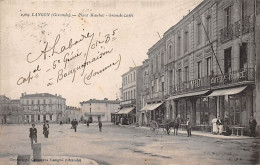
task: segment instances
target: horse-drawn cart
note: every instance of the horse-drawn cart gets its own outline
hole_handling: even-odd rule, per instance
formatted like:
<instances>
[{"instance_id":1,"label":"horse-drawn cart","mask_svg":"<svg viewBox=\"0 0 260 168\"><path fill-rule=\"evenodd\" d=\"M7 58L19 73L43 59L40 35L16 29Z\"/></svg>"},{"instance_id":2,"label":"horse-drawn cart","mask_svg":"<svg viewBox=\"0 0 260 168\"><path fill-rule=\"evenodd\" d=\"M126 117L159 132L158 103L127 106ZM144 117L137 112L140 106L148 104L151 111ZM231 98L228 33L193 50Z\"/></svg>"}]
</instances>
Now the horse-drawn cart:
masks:
<instances>
[{"instance_id":1,"label":"horse-drawn cart","mask_svg":"<svg viewBox=\"0 0 260 168\"><path fill-rule=\"evenodd\" d=\"M170 134L170 130L175 127L175 126L174 122L158 123L157 121L153 120L150 122L150 130L154 132L156 134L158 134L160 128L162 128L164 132L168 134L168 135Z\"/></svg>"}]
</instances>

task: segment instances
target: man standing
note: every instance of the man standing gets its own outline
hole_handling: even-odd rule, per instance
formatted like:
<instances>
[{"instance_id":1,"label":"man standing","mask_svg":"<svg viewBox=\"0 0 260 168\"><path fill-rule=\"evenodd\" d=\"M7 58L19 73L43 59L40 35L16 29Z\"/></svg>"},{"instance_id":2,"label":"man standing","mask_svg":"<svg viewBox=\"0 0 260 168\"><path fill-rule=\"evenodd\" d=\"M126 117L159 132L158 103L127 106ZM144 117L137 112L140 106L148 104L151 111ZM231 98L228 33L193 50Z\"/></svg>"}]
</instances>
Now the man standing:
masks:
<instances>
[{"instance_id":1,"label":"man standing","mask_svg":"<svg viewBox=\"0 0 260 168\"><path fill-rule=\"evenodd\" d=\"M46 139L47 137L48 139L49 130L49 126L48 121L44 121L43 129L43 133Z\"/></svg>"},{"instance_id":2,"label":"man standing","mask_svg":"<svg viewBox=\"0 0 260 168\"><path fill-rule=\"evenodd\" d=\"M191 123L188 117L187 120L187 124L186 122L187 128L188 137L192 136L191 135Z\"/></svg>"},{"instance_id":3,"label":"man standing","mask_svg":"<svg viewBox=\"0 0 260 168\"><path fill-rule=\"evenodd\" d=\"M178 129L181 123L180 115L178 115L175 120L174 123L174 135L178 135Z\"/></svg>"},{"instance_id":4,"label":"man standing","mask_svg":"<svg viewBox=\"0 0 260 168\"><path fill-rule=\"evenodd\" d=\"M74 118L73 127L75 131L76 132L78 124L78 121L75 119Z\"/></svg>"},{"instance_id":5,"label":"man standing","mask_svg":"<svg viewBox=\"0 0 260 168\"><path fill-rule=\"evenodd\" d=\"M34 140L36 144L37 142L37 129L35 128L35 124L32 124L32 128L30 128L29 132L30 130L30 132L29 136L31 140L31 147L33 150L33 140Z\"/></svg>"},{"instance_id":6,"label":"man standing","mask_svg":"<svg viewBox=\"0 0 260 168\"><path fill-rule=\"evenodd\" d=\"M100 132L102 132L102 123L99 119L99 123L98 124Z\"/></svg>"},{"instance_id":7,"label":"man standing","mask_svg":"<svg viewBox=\"0 0 260 168\"><path fill-rule=\"evenodd\" d=\"M255 131L257 123L253 116L251 116L249 122L249 136L251 137L255 137L256 135L255 136Z\"/></svg>"}]
</instances>

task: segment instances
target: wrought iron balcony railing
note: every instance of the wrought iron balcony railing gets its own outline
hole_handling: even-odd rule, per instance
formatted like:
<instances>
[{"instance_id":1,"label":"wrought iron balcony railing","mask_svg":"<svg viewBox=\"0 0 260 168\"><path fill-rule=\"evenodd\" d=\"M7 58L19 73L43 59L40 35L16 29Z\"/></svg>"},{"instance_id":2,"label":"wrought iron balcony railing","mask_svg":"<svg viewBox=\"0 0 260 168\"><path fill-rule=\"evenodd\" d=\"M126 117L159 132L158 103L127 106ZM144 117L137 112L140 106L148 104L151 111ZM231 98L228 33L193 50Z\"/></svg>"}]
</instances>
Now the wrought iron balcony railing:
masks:
<instances>
[{"instance_id":1,"label":"wrought iron balcony railing","mask_svg":"<svg viewBox=\"0 0 260 168\"><path fill-rule=\"evenodd\" d=\"M242 20L238 20L238 21L234 23L234 36L238 36L242 34L248 33L250 29L252 26L252 24L250 22L250 16L246 16L245 18L244 16Z\"/></svg>"},{"instance_id":2,"label":"wrought iron balcony railing","mask_svg":"<svg viewBox=\"0 0 260 168\"><path fill-rule=\"evenodd\" d=\"M233 24L231 24L226 27L220 30L220 40L222 43L228 41L232 39L233 35Z\"/></svg>"}]
</instances>

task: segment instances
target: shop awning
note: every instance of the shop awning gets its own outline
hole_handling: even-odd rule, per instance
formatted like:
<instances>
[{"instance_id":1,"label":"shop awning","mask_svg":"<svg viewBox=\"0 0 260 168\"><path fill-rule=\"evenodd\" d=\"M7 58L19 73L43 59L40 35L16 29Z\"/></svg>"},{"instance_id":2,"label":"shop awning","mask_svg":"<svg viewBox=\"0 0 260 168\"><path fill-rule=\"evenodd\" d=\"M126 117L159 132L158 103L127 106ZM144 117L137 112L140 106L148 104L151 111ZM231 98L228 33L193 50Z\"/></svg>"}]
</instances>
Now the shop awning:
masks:
<instances>
[{"instance_id":1,"label":"shop awning","mask_svg":"<svg viewBox=\"0 0 260 168\"><path fill-rule=\"evenodd\" d=\"M157 108L164 103L155 103L153 104L148 104L139 111L143 111L148 110L153 110Z\"/></svg>"},{"instance_id":2,"label":"shop awning","mask_svg":"<svg viewBox=\"0 0 260 168\"><path fill-rule=\"evenodd\" d=\"M208 92L210 91L208 90L204 90L206 91L202 91L196 92L188 93L180 95L172 96L167 99L168 100L176 99L184 97L188 97L192 96L203 95L207 93Z\"/></svg>"},{"instance_id":3,"label":"shop awning","mask_svg":"<svg viewBox=\"0 0 260 168\"><path fill-rule=\"evenodd\" d=\"M208 95L209 97L214 96L230 95L237 94L243 91L247 86L242 86L244 87L240 87L225 89L217 90L213 91L210 95Z\"/></svg>"},{"instance_id":4,"label":"shop awning","mask_svg":"<svg viewBox=\"0 0 260 168\"><path fill-rule=\"evenodd\" d=\"M124 108L119 111L116 113L114 114L127 114L131 112L131 111L135 109L135 107L127 107L129 108Z\"/></svg>"}]
</instances>

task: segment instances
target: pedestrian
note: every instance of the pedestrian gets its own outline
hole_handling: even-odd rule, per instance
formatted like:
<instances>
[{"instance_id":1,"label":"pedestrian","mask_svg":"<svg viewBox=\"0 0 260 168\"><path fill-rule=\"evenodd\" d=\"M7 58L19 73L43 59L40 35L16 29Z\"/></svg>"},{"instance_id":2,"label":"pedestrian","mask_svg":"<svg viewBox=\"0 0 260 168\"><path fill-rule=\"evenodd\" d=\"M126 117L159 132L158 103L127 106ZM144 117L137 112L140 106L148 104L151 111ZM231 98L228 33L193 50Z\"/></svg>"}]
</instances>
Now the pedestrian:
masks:
<instances>
[{"instance_id":1,"label":"pedestrian","mask_svg":"<svg viewBox=\"0 0 260 168\"><path fill-rule=\"evenodd\" d=\"M48 121L44 121L43 128L43 133L46 139L47 137L48 139L49 131L49 126Z\"/></svg>"},{"instance_id":2,"label":"pedestrian","mask_svg":"<svg viewBox=\"0 0 260 168\"><path fill-rule=\"evenodd\" d=\"M187 132L189 138L191 135L191 123L188 117L187 120L187 124L186 122L187 128Z\"/></svg>"},{"instance_id":3,"label":"pedestrian","mask_svg":"<svg viewBox=\"0 0 260 168\"><path fill-rule=\"evenodd\" d=\"M224 130L225 131L227 131L229 123L229 115L227 114L225 114L224 121L224 126L223 124Z\"/></svg>"},{"instance_id":4,"label":"pedestrian","mask_svg":"<svg viewBox=\"0 0 260 168\"><path fill-rule=\"evenodd\" d=\"M98 124L100 132L102 132L102 122L100 120Z\"/></svg>"},{"instance_id":5,"label":"pedestrian","mask_svg":"<svg viewBox=\"0 0 260 168\"><path fill-rule=\"evenodd\" d=\"M178 129L181 123L180 115L178 115L175 120L174 123L174 135L178 135Z\"/></svg>"},{"instance_id":6,"label":"pedestrian","mask_svg":"<svg viewBox=\"0 0 260 168\"><path fill-rule=\"evenodd\" d=\"M222 135L223 129L223 122L221 118L219 117L221 116L218 116L216 124L217 124L218 129L218 133L221 135Z\"/></svg>"},{"instance_id":7,"label":"pedestrian","mask_svg":"<svg viewBox=\"0 0 260 168\"><path fill-rule=\"evenodd\" d=\"M255 131L257 123L253 116L251 116L249 122L249 136L251 137L255 137L256 136Z\"/></svg>"},{"instance_id":8,"label":"pedestrian","mask_svg":"<svg viewBox=\"0 0 260 168\"><path fill-rule=\"evenodd\" d=\"M34 140L36 144L37 142L37 129L35 128L35 124L32 124L32 128L30 128L29 132L30 132L29 136L31 140L31 147L33 150L33 142Z\"/></svg>"},{"instance_id":9,"label":"pedestrian","mask_svg":"<svg viewBox=\"0 0 260 168\"><path fill-rule=\"evenodd\" d=\"M212 120L213 134L214 135L218 134L218 130L217 121L218 119L217 118L213 118Z\"/></svg>"},{"instance_id":10,"label":"pedestrian","mask_svg":"<svg viewBox=\"0 0 260 168\"><path fill-rule=\"evenodd\" d=\"M78 121L75 119L74 118L73 127L75 131L76 132L78 124Z\"/></svg>"},{"instance_id":11,"label":"pedestrian","mask_svg":"<svg viewBox=\"0 0 260 168\"><path fill-rule=\"evenodd\" d=\"M89 120L87 120L87 127L89 127Z\"/></svg>"}]
</instances>

